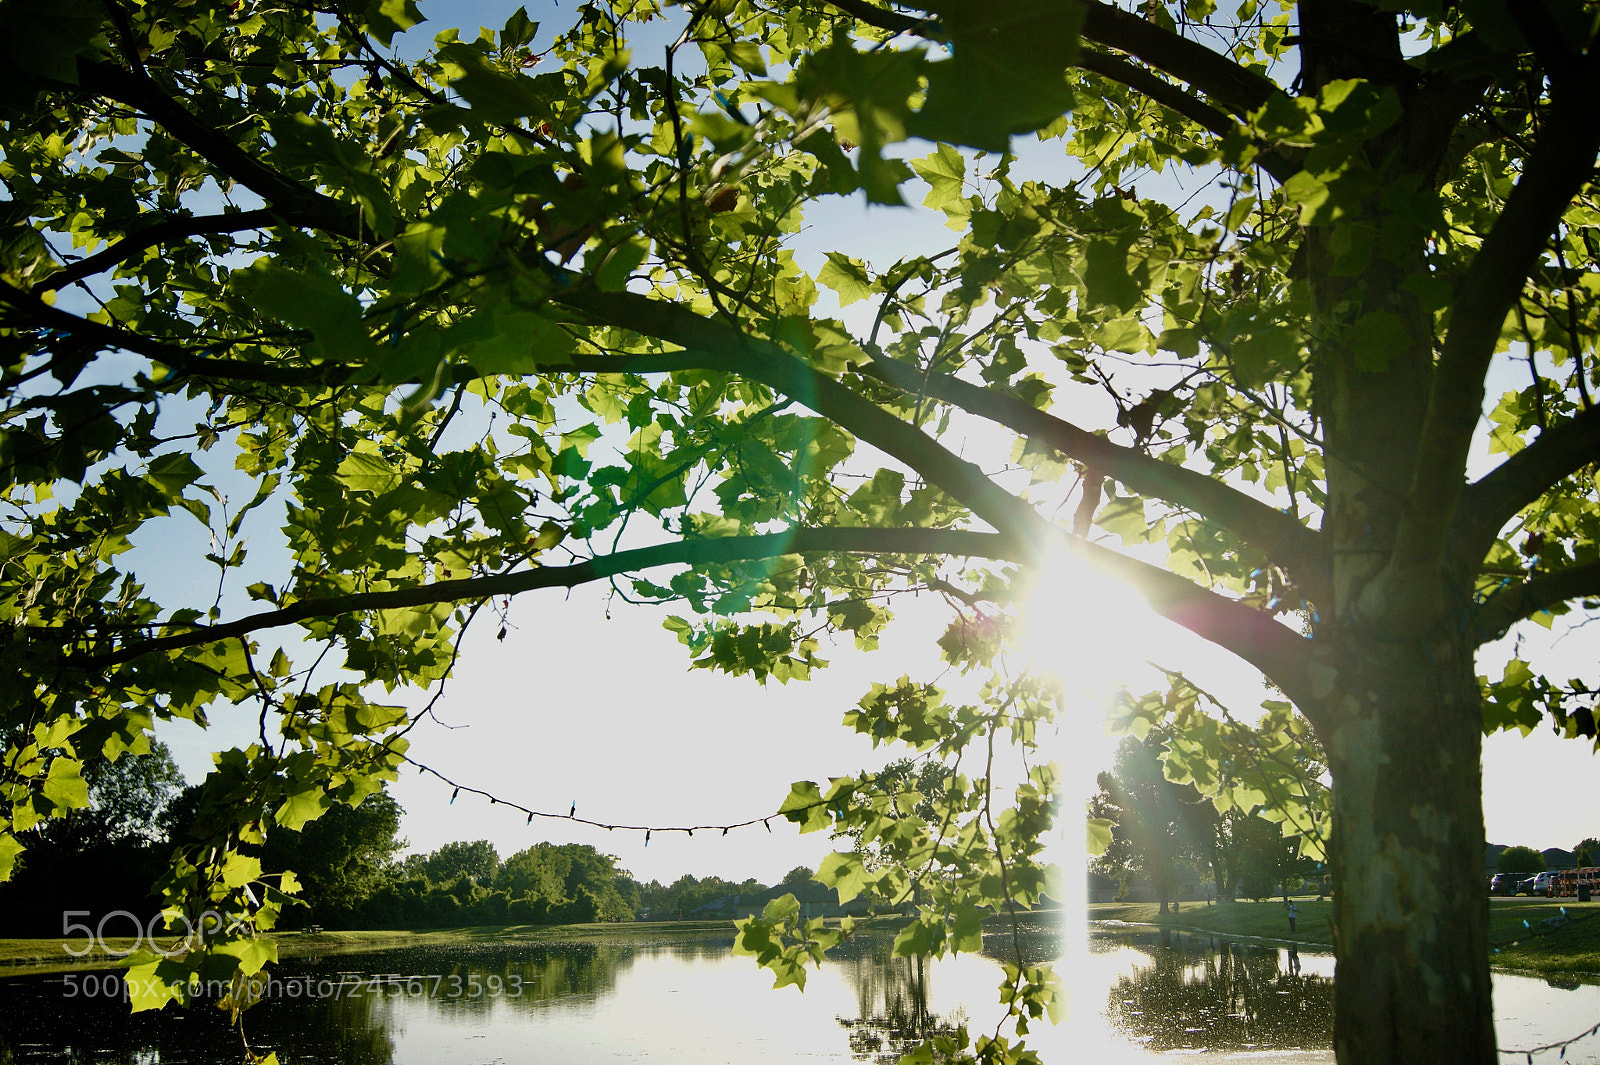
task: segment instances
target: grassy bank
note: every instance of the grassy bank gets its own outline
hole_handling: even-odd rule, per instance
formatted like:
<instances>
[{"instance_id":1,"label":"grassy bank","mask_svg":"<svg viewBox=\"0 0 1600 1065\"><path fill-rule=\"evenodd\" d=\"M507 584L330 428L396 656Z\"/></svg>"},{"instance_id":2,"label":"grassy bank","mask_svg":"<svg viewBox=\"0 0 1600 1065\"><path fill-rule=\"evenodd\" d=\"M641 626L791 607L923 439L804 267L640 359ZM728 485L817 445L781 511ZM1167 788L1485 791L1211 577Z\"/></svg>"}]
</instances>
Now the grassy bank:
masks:
<instances>
[{"instance_id":1,"label":"grassy bank","mask_svg":"<svg viewBox=\"0 0 1600 1065\"><path fill-rule=\"evenodd\" d=\"M292 932L273 934L282 958L411 947L496 942L572 941L625 941L639 936L730 934L726 920L544 926L522 925L466 926L433 930ZM1490 900L1490 941L1494 966L1552 973L1600 973L1600 904L1515 898ZM1127 903L1101 904L1090 907L1090 919L1188 930L1239 939L1254 938L1332 949L1332 901L1306 898L1295 900L1299 910L1296 933L1290 934L1282 901L1219 904L1185 903L1177 913L1160 914L1157 904ZM118 954L134 948L133 939L110 939L99 949L75 958L70 952L84 952L87 940L39 939L0 939L0 972L15 974L115 967ZM892 919L878 926L891 927L901 922Z\"/></svg>"},{"instance_id":2,"label":"grassy bank","mask_svg":"<svg viewBox=\"0 0 1600 1065\"><path fill-rule=\"evenodd\" d=\"M517 925L468 926L426 930L370 930L273 933L270 937L278 944L279 958L328 955L419 946L550 940L624 940L640 936L730 934L732 928L727 921L580 924L553 926ZM113 967L138 944L130 937L111 937L90 951L88 939L76 938L0 939L0 974L44 973ZM161 950L174 950L176 940L161 940Z\"/></svg>"},{"instance_id":3,"label":"grassy bank","mask_svg":"<svg viewBox=\"0 0 1600 1065\"><path fill-rule=\"evenodd\" d=\"M1489 943L1493 951L1490 961L1494 966L1554 973L1600 973L1600 902L1578 904L1570 900L1519 898L1490 898ZM1101 904L1090 907L1092 921L1114 921L1212 933L1235 938L1250 937L1331 948L1333 940L1331 900L1295 899L1299 911L1296 932L1290 935L1282 901L1219 904L1185 903L1179 912L1160 915L1157 904L1125 903Z\"/></svg>"}]
</instances>

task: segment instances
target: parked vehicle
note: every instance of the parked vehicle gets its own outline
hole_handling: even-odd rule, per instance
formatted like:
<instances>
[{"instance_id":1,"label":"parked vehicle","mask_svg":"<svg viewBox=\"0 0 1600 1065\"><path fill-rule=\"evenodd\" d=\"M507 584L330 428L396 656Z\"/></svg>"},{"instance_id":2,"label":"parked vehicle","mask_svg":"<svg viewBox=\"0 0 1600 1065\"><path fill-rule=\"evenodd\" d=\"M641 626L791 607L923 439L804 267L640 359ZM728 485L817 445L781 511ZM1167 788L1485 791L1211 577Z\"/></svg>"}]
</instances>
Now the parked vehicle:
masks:
<instances>
[{"instance_id":1,"label":"parked vehicle","mask_svg":"<svg viewBox=\"0 0 1600 1065\"><path fill-rule=\"evenodd\" d=\"M1517 894L1519 880L1514 874L1496 873L1489 882L1489 894L1496 896L1512 896Z\"/></svg>"},{"instance_id":2,"label":"parked vehicle","mask_svg":"<svg viewBox=\"0 0 1600 1065\"><path fill-rule=\"evenodd\" d=\"M1552 870L1547 870L1520 882L1518 886L1518 894L1523 894L1546 897L1551 897L1557 872Z\"/></svg>"}]
</instances>

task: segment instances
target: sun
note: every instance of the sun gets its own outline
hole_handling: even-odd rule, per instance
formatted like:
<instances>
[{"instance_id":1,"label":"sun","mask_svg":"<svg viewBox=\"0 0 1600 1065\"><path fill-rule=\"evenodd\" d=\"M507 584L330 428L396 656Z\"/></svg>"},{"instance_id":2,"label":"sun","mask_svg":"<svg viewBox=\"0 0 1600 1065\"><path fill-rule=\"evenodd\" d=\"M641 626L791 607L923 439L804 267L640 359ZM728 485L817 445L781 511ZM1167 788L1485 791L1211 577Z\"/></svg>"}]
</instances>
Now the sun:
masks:
<instances>
[{"instance_id":1,"label":"sun","mask_svg":"<svg viewBox=\"0 0 1600 1065\"><path fill-rule=\"evenodd\" d=\"M1059 545L1052 550L1035 577L1021 613L1022 629L1020 649L1031 670L1056 674L1069 698L1102 704L1120 687L1152 686L1160 681L1160 672L1149 664L1151 656L1158 656L1167 636L1167 623L1152 612L1138 594L1092 565L1070 545Z\"/></svg>"}]
</instances>

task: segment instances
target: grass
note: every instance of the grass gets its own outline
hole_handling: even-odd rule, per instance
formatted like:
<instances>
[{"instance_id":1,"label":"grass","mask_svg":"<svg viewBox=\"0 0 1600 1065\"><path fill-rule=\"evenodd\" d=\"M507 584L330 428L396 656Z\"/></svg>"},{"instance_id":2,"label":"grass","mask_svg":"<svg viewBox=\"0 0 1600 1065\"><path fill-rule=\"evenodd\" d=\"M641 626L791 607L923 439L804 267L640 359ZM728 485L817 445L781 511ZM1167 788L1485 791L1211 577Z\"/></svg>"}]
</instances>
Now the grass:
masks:
<instances>
[{"instance_id":1,"label":"grass","mask_svg":"<svg viewBox=\"0 0 1600 1065\"><path fill-rule=\"evenodd\" d=\"M1490 899L1489 940L1493 967L1552 973L1600 973L1600 901L1579 904L1569 899L1547 900L1520 897ZM1091 905L1091 920L1116 921L1214 933L1234 937L1250 937L1332 948L1332 901L1297 897L1298 916L1296 933L1290 935L1282 900L1208 905L1186 902L1178 913L1159 914L1157 904L1125 903Z\"/></svg>"},{"instance_id":2,"label":"grass","mask_svg":"<svg viewBox=\"0 0 1600 1065\"><path fill-rule=\"evenodd\" d=\"M1494 967L1553 973L1600 973L1600 901L1582 904L1567 900L1491 898L1489 939ZM548 926L518 925L465 926L421 931L339 931L273 933L281 958L336 954L414 946L434 946L480 942L619 940L666 935L728 934L731 926L725 921L681 921ZM1161 915L1155 903L1115 903L1090 906L1090 919L1207 932L1234 938L1255 938L1332 948L1332 902L1308 897L1295 899L1299 911L1296 932L1290 936L1283 902L1183 903L1180 912ZM75 969L116 967L119 954L133 949L132 938L108 939L104 947L76 958L67 951L84 951L87 939L0 939L0 973L48 973ZM1568 918L1549 926L1543 922L1559 918L1564 908ZM174 941L163 941L164 948L172 949Z\"/></svg>"},{"instance_id":3,"label":"grass","mask_svg":"<svg viewBox=\"0 0 1600 1065\"><path fill-rule=\"evenodd\" d=\"M278 944L279 957L320 956L415 946L432 946L478 942L506 942L552 940L616 940L665 934L730 934L731 926L725 921L682 921L670 922L579 924L552 926L518 925L465 926L430 930L369 930L272 933L270 937ZM101 946L89 951L87 937L72 938L0 939L0 972L11 974L40 974L72 970L114 968L137 944L132 937L108 937ZM161 939L161 949L176 950L176 939Z\"/></svg>"}]
</instances>

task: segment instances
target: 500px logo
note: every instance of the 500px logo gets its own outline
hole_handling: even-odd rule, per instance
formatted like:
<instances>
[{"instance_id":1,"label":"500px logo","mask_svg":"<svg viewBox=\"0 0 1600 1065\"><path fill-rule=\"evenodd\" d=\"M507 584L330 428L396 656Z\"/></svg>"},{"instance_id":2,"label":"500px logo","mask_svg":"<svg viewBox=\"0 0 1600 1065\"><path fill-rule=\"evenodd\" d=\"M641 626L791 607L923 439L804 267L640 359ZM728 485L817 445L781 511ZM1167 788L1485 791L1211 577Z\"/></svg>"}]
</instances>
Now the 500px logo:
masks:
<instances>
[{"instance_id":1,"label":"500px logo","mask_svg":"<svg viewBox=\"0 0 1600 1065\"><path fill-rule=\"evenodd\" d=\"M161 929L166 920L164 915L159 914L142 923L138 916L126 910L113 911L102 916L94 926L74 920L91 916L89 910L70 910L62 913L62 937L69 938L83 935L88 937L88 943L80 950L75 950L67 943L61 944L65 953L73 957L84 957L97 950L111 957L127 957L143 946L167 958L185 953L192 948L197 934L205 938L223 932L234 935L243 927L236 917L231 919L215 911L206 911L194 922L186 915L179 915L184 928L181 933L168 928L163 936ZM108 924L117 919L124 919L131 928L132 943L124 949L114 949L107 941ZM117 938L118 927L113 924L110 929L113 938ZM175 941L166 946L162 946L161 938L169 938Z\"/></svg>"}]
</instances>

